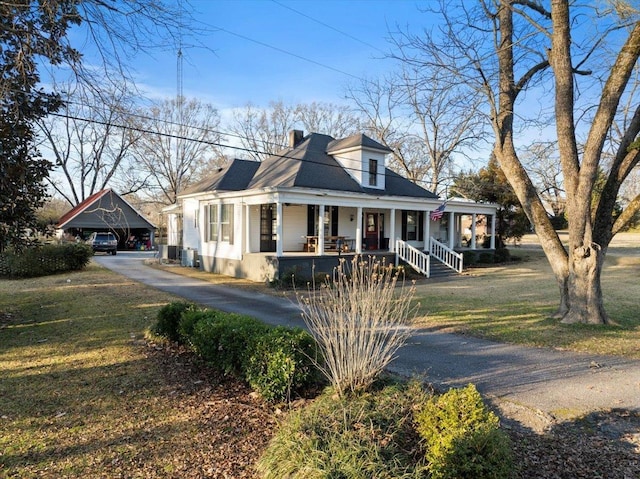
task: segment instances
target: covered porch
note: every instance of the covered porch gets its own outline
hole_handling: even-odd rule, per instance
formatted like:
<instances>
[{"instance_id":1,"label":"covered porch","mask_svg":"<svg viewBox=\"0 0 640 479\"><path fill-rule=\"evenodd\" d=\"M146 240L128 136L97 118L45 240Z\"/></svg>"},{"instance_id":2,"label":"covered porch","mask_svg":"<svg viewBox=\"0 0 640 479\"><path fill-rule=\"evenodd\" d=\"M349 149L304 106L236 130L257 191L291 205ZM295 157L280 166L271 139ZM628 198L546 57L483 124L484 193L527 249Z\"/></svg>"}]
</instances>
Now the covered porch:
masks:
<instances>
[{"instance_id":1,"label":"covered porch","mask_svg":"<svg viewBox=\"0 0 640 479\"><path fill-rule=\"evenodd\" d=\"M317 256L339 253L362 253L376 251L395 252L395 239L401 239L414 247L426 251L429 245L429 238L433 238L454 250L495 249L495 209L484 212L470 211L469 205L452 205L447 202L447 210L439 220L431 219L431 213L437 206L409 209L280 202L255 205L246 204L243 214L246 227L243 244L243 253L274 253L276 257L283 257L291 253L306 253Z\"/></svg>"}]
</instances>

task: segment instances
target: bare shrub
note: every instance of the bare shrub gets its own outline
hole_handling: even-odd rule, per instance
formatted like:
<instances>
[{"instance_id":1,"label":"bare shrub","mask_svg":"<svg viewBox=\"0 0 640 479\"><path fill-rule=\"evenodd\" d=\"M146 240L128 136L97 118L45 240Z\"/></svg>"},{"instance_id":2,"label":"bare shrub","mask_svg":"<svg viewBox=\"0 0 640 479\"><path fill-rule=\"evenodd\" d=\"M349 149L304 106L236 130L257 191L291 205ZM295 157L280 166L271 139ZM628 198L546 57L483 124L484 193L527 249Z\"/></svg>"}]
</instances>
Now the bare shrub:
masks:
<instances>
[{"instance_id":1,"label":"bare shrub","mask_svg":"<svg viewBox=\"0 0 640 479\"><path fill-rule=\"evenodd\" d=\"M416 289L412 283L410 287L405 287L403 272L372 257L365 259L357 255L348 263L344 258L334 270L332 277L328 275L318 289L315 284L310 284L306 295L298 294L298 302L306 324L322 352L324 363L317 365L340 396L349 391L354 392L367 389L384 369L394 358L397 351L411 334L410 323L414 319L418 304L411 304Z\"/></svg>"}]
</instances>

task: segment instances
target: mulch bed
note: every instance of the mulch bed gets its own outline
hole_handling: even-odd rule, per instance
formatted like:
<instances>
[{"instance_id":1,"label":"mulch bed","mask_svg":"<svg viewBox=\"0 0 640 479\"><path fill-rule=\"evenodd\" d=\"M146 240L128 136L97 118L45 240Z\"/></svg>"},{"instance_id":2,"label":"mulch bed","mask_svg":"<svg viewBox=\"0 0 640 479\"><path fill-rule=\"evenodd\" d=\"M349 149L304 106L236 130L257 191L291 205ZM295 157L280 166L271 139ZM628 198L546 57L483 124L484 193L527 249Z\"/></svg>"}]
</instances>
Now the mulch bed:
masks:
<instances>
[{"instance_id":1,"label":"mulch bed","mask_svg":"<svg viewBox=\"0 0 640 479\"><path fill-rule=\"evenodd\" d=\"M149 355L155 358L164 372L167 392L164 400L178 403L180 409L192 423L189 444L172 448L165 460L169 465L164 468L165 476L155 471L149 471L149 477L202 478L259 478L254 469L254 463L265 448L277 426L276 411L259 397L243 382L221 375L198 360L194 355L179 348L151 344L149 348Z\"/></svg>"},{"instance_id":2,"label":"mulch bed","mask_svg":"<svg viewBox=\"0 0 640 479\"><path fill-rule=\"evenodd\" d=\"M156 359L164 372L169 391L165 400L178 402L194 423L189 447L176 448L168 460L173 466L165 469L166 477L195 478L257 478L254 468L255 462L264 450L277 427L279 411L258 398L243 382L221 376L203 364L190 353L171 346L160 346L151 344L148 354ZM512 426L507 429L514 445L515 463L520 467L514 478L531 479L640 479L640 412L611 411L607 413L597 413L579 421L557 424L543 434L535 433L524 425Z\"/></svg>"}]
</instances>

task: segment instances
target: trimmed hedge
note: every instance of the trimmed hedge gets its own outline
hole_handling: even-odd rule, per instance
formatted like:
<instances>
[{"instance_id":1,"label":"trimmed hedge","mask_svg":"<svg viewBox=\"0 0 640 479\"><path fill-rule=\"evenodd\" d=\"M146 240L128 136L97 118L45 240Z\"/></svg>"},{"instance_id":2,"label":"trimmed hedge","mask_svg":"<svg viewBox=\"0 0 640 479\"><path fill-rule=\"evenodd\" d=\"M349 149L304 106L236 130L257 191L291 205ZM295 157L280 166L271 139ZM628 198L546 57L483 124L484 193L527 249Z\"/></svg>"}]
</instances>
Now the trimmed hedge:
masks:
<instances>
[{"instance_id":1,"label":"trimmed hedge","mask_svg":"<svg viewBox=\"0 0 640 479\"><path fill-rule=\"evenodd\" d=\"M280 401L289 400L294 393L301 393L322 383L322 376L316 366L318 352L316 344L311 335L299 328L271 327L251 317L214 310L203 310L190 303L176 302L164 306L158 313L157 322L153 329L156 334L189 346L198 356L224 374L230 374L246 380L248 384L268 401Z\"/></svg>"},{"instance_id":2,"label":"trimmed hedge","mask_svg":"<svg viewBox=\"0 0 640 479\"><path fill-rule=\"evenodd\" d=\"M250 348L250 353L244 364L245 378L250 386L268 401L286 401L290 400L292 392L300 392L322 383L323 377L315 365L319 354L315 341L309 333L299 328L294 329L282 327L277 327L271 329L264 334L255 338Z\"/></svg>"},{"instance_id":3,"label":"trimmed hedge","mask_svg":"<svg viewBox=\"0 0 640 479\"><path fill-rule=\"evenodd\" d=\"M207 311L203 318L196 322L193 327L193 333L188 340L196 353L209 363L225 374L231 374L242 377L244 357L249 354L249 346L255 341L255 337L266 334L268 326L258 320L251 317L217 311Z\"/></svg>"},{"instance_id":4,"label":"trimmed hedge","mask_svg":"<svg viewBox=\"0 0 640 479\"><path fill-rule=\"evenodd\" d=\"M65 243L63 244L46 244L28 248L18 253L11 251L6 251L0 254L0 276L20 278L34 277L50 275L64 272L80 270L86 267L93 255L91 247L83 243Z\"/></svg>"},{"instance_id":5,"label":"trimmed hedge","mask_svg":"<svg viewBox=\"0 0 640 479\"><path fill-rule=\"evenodd\" d=\"M180 341L180 336L179 325L180 325L183 314L188 311L195 311L196 306L192 303L186 302L172 302L162 307L157 314L157 321L153 330L155 334L162 336L172 341Z\"/></svg>"}]
</instances>

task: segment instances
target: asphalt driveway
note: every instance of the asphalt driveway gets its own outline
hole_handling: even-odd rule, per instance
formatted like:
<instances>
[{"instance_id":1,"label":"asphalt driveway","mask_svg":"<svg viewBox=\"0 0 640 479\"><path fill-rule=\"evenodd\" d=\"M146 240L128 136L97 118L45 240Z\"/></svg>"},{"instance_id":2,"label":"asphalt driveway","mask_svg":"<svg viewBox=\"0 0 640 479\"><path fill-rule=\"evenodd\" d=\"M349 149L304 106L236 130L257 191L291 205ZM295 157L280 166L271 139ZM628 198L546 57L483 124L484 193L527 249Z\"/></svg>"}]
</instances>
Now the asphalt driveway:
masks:
<instances>
[{"instance_id":1,"label":"asphalt driveway","mask_svg":"<svg viewBox=\"0 0 640 479\"><path fill-rule=\"evenodd\" d=\"M390 369L395 372L409 376L419 376L442 389L474 383L481 393L507 414L512 416L527 415L531 427L541 428L558 415L576 416L594 411L614 408L640 410L640 361L502 344L475 338L420 329L416 329L410 340L402 349ZM94 260L103 266L139 282L212 308L254 316L270 324L304 327L298 306L288 299L205 282L144 265L144 259L153 257L153 252L119 252L117 256L95 256Z\"/></svg>"}]
</instances>

